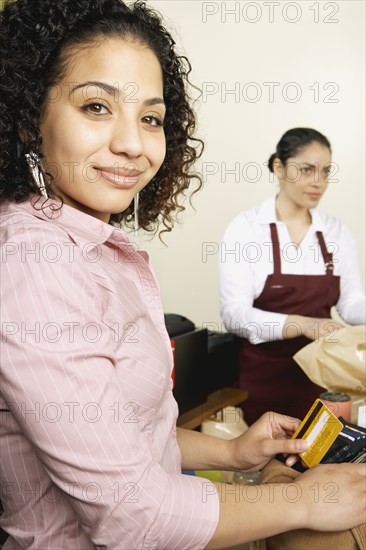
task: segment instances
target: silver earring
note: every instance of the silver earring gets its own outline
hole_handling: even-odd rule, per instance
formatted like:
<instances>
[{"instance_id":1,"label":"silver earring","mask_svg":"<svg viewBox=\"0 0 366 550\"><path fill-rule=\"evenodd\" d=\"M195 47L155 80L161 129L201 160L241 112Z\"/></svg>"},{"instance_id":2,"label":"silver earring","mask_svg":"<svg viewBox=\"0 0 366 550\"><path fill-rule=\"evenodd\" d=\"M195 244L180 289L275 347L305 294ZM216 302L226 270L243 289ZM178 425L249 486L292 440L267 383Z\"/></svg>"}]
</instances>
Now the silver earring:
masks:
<instances>
[{"instance_id":1,"label":"silver earring","mask_svg":"<svg viewBox=\"0 0 366 550\"><path fill-rule=\"evenodd\" d=\"M138 217L139 199L139 193L137 193L134 198L134 235L136 236L138 235L139 223Z\"/></svg>"},{"instance_id":2,"label":"silver earring","mask_svg":"<svg viewBox=\"0 0 366 550\"><path fill-rule=\"evenodd\" d=\"M42 195L48 199L48 195L46 189L42 172L40 166L40 159L39 155L33 152L28 153L30 154L25 154L26 159L32 175L33 179L40 191L41 195Z\"/></svg>"}]
</instances>

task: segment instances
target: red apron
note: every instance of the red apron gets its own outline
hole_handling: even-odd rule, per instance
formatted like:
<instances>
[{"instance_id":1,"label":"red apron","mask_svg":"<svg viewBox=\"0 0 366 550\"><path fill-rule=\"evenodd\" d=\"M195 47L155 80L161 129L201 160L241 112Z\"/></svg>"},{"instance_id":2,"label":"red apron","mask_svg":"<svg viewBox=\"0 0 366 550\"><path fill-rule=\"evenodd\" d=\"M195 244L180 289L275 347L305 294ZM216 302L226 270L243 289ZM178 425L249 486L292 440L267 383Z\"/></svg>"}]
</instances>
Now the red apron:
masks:
<instances>
[{"instance_id":1,"label":"red apron","mask_svg":"<svg viewBox=\"0 0 366 550\"><path fill-rule=\"evenodd\" d=\"M271 341L254 345L244 338L241 349L240 356L239 387L248 390L249 398L243 405L245 419L250 425L263 413L270 410L302 419L314 401L324 389L312 383L302 370L292 358L294 354L312 341L302 335L296 338L277 341ZM333 265L332 254L327 251L322 232L316 233L326 268L326 275L300 275L282 274L279 240L275 222L270 224L275 272L267 277L262 293L254 302L254 307L267 311L280 313L322 318L330 318L330 310L338 301L340 293L340 276L333 276Z\"/></svg>"}]
</instances>

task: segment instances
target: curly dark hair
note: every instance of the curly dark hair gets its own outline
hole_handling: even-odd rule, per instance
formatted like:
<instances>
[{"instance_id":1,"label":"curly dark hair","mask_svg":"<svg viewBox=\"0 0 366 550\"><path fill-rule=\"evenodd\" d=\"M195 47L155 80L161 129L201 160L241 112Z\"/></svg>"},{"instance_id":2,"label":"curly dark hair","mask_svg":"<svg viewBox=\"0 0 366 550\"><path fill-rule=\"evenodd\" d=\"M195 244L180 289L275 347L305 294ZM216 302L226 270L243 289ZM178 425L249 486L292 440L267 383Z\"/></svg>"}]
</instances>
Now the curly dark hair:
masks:
<instances>
[{"instance_id":1,"label":"curly dark hair","mask_svg":"<svg viewBox=\"0 0 366 550\"><path fill-rule=\"evenodd\" d=\"M156 231L161 221L164 227L163 231L170 231L174 223L173 212L179 213L185 208L179 201L194 181L194 193L202 186L201 177L191 168L203 149L203 142L193 136L196 125L195 116L190 104L187 89L191 67L186 57L176 55L174 41L169 32L164 28L160 14L139 0L128 6L121 0L8 0L0 14L0 52L2 81L0 103L1 120L0 125L0 201L9 200L21 202L40 192L31 178L25 155L31 151L39 152L42 140L38 127L49 90L61 80L65 73L69 59L75 48L90 44L103 37L132 39L149 47L156 55L162 68L165 104L167 109L164 124L166 143L166 154L165 159L157 174L140 193L139 225L146 230ZM130 223L133 218L133 204L124 211L111 216L110 224ZM45 174L47 192L51 195L52 176ZM26 141L19 136L27 136Z\"/></svg>"}]
</instances>

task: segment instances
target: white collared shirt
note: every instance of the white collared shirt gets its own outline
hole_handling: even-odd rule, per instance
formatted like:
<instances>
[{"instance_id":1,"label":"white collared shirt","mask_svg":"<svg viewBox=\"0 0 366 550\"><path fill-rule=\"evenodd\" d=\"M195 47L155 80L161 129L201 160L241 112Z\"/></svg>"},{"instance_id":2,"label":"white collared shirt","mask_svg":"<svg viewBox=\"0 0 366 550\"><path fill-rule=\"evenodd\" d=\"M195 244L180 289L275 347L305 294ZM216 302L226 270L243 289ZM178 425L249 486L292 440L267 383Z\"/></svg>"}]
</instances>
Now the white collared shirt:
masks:
<instances>
[{"instance_id":1,"label":"white collared shirt","mask_svg":"<svg viewBox=\"0 0 366 550\"><path fill-rule=\"evenodd\" d=\"M276 219L275 197L271 197L263 202L259 207L243 212L231 221L225 232L220 248L220 290L221 314L227 330L246 338L256 344L272 340L283 340L282 331L288 314L264 311L253 307L253 302L262 292L268 275L273 273L273 258L270 223L276 223L279 238L281 257L281 270L283 274L314 275L325 275L325 266L316 234L317 230L322 232L329 252L333 253L334 275L340 275L340 299L335 305L337 312L346 323L353 325L366 323L366 300L361 284L358 259L355 240L347 226L341 221L317 209L311 209L312 223L299 248L292 243L285 223Z\"/></svg>"}]
</instances>

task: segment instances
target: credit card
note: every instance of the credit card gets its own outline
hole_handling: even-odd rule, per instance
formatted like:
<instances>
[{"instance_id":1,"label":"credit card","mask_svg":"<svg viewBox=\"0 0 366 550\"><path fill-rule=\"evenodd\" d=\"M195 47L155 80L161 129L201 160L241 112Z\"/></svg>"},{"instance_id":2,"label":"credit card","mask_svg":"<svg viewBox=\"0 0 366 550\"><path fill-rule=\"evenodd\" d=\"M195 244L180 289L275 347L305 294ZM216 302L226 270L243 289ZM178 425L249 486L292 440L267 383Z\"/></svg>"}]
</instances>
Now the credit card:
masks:
<instances>
[{"instance_id":1,"label":"credit card","mask_svg":"<svg viewBox=\"0 0 366 550\"><path fill-rule=\"evenodd\" d=\"M321 460L337 437L343 426L342 422L336 417L320 399L316 400L300 425L297 431L294 433L293 438L305 439L309 444L309 448L304 452L299 454L303 461L308 467L312 467L318 464Z\"/></svg>"}]
</instances>

